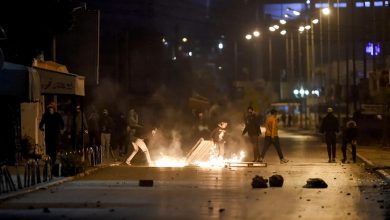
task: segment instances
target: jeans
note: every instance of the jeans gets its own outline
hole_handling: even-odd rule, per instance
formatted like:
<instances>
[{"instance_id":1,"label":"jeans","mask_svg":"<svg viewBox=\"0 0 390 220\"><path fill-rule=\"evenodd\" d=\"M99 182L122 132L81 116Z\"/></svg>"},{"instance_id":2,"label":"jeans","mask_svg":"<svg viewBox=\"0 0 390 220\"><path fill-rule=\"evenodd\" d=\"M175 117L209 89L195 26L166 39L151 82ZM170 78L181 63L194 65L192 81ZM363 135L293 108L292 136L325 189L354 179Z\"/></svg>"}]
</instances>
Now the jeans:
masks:
<instances>
[{"instance_id":1,"label":"jeans","mask_svg":"<svg viewBox=\"0 0 390 220\"><path fill-rule=\"evenodd\" d=\"M276 135L274 138L271 138L271 136L265 136L264 145L264 146L263 150L261 154L261 158L265 158L264 157L270 146L272 144L274 145L276 149L280 159L284 159L283 154L280 146L279 139Z\"/></svg>"}]
</instances>

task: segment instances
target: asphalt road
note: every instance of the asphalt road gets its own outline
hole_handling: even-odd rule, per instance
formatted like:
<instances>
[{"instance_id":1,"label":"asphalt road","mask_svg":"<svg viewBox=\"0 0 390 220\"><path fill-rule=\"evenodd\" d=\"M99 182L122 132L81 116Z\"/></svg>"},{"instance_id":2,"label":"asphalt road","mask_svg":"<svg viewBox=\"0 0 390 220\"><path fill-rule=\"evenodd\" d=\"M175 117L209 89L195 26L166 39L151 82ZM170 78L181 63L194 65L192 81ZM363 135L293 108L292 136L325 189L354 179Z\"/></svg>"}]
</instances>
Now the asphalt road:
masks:
<instances>
[{"instance_id":1,"label":"asphalt road","mask_svg":"<svg viewBox=\"0 0 390 220\"><path fill-rule=\"evenodd\" d=\"M0 207L0 219L390 219L390 189L384 182L369 170L359 161L355 164L327 163L326 147L315 137L280 132L281 143L285 156L291 161L286 164L280 164L275 149L271 147L266 156L268 167L242 168L202 168L198 167L166 168L120 165L103 168L91 174L57 186L46 188L1 202ZM284 187L277 188L253 189L250 185L255 174L266 178L276 173L284 177ZM328 184L328 188L322 189L303 188L308 178L322 178ZM137 182L141 179L154 180L154 187L140 187Z\"/></svg>"}]
</instances>

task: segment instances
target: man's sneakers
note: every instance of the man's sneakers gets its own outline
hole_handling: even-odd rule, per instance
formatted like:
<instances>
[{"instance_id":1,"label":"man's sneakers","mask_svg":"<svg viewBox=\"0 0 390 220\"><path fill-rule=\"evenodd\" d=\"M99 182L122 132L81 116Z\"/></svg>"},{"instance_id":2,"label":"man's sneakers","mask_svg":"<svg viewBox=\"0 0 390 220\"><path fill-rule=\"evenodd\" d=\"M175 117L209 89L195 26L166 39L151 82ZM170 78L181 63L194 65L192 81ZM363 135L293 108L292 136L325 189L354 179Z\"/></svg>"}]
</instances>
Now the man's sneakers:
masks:
<instances>
[{"instance_id":1,"label":"man's sneakers","mask_svg":"<svg viewBox=\"0 0 390 220\"><path fill-rule=\"evenodd\" d=\"M284 158L283 157L280 161L281 164L288 163L290 161L288 160Z\"/></svg>"}]
</instances>

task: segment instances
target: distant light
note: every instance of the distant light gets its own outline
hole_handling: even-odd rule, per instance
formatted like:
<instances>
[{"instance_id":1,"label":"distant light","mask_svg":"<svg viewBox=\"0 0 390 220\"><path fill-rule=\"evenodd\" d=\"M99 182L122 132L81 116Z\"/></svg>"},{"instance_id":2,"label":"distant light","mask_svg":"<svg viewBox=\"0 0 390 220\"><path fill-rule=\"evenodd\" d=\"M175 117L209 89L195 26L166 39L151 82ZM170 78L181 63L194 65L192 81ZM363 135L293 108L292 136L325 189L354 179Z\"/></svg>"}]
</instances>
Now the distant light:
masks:
<instances>
[{"instance_id":1,"label":"distant light","mask_svg":"<svg viewBox=\"0 0 390 220\"><path fill-rule=\"evenodd\" d=\"M307 0L306 3L307 4L309 5L311 2L310 0Z\"/></svg>"},{"instance_id":2,"label":"distant light","mask_svg":"<svg viewBox=\"0 0 390 220\"><path fill-rule=\"evenodd\" d=\"M172 60L176 60L177 59L175 55L172 59Z\"/></svg>"},{"instance_id":3,"label":"distant light","mask_svg":"<svg viewBox=\"0 0 390 220\"><path fill-rule=\"evenodd\" d=\"M221 70L222 70L222 66L219 66L218 69Z\"/></svg>"},{"instance_id":4,"label":"distant light","mask_svg":"<svg viewBox=\"0 0 390 220\"><path fill-rule=\"evenodd\" d=\"M223 39L226 37L223 35L220 36L222 40Z\"/></svg>"},{"instance_id":5,"label":"distant light","mask_svg":"<svg viewBox=\"0 0 390 220\"><path fill-rule=\"evenodd\" d=\"M303 32L305 29L305 27L303 26L299 26L299 30L298 28L299 32Z\"/></svg>"},{"instance_id":6,"label":"distant light","mask_svg":"<svg viewBox=\"0 0 390 220\"><path fill-rule=\"evenodd\" d=\"M271 26L270 28L269 26L269 30L272 32L274 32L276 29L275 28Z\"/></svg>"},{"instance_id":7,"label":"distant light","mask_svg":"<svg viewBox=\"0 0 390 220\"><path fill-rule=\"evenodd\" d=\"M274 25L272 26L276 29L274 30L277 30L279 29L279 25Z\"/></svg>"},{"instance_id":8,"label":"distant light","mask_svg":"<svg viewBox=\"0 0 390 220\"><path fill-rule=\"evenodd\" d=\"M256 31L253 32L253 36L255 37L259 37L260 36L260 32L256 30Z\"/></svg>"},{"instance_id":9,"label":"distant light","mask_svg":"<svg viewBox=\"0 0 390 220\"><path fill-rule=\"evenodd\" d=\"M374 47L374 44L372 42L368 42L365 49L366 53L372 56L378 56L380 54L381 50L380 44L378 43L377 42Z\"/></svg>"},{"instance_id":10,"label":"distant light","mask_svg":"<svg viewBox=\"0 0 390 220\"><path fill-rule=\"evenodd\" d=\"M318 24L319 23L319 19L313 19L312 22L314 24Z\"/></svg>"},{"instance_id":11,"label":"distant light","mask_svg":"<svg viewBox=\"0 0 390 220\"><path fill-rule=\"evenodd\" d=\"M244 37L248 40L251 40L252 39L252 35L250 34L248 34Z\"/></svg>"},{"instance_id":12,"label":"distant light","mask_svg":"<svg viewBox=\"0 0 390 220\"><path fill-rule=\"evenodd\" d=\"M182 39L182 43L183 41L184 43L188 41L189 40L185 37L183 37Z\"/></svg>"},{"instance_id":13,"label":"distant light","mask_svg":"<svg viewBox=\"0 0 390 220\"><path fill-rule=\"evenodd\" d=\"M330 9L328 8L324 8L321 10L324 15L329 15L330 13Z\"/></svg>"},{"instance_id":14,"label":"distant light","mask_svg":"<svg viewBox=\"0 0 390 220\"><path fill-rule=\"evenodd\" d=\"M223 42L222 44L221 41L218 45L218 47L221 51L224 47Z\"/></svg>"},{"instance_id":15,"label":"distant light","mask_svg":"<svg viewBox=\"0 0 390 220\"><path fill-rule=\"evenodd\" d=\"M319 90L312 90L311 94L312 92L312 95L316 95L319 96Z\"/></svg>"},{"instance_id":16,"label":"distant light","mask_svg":"<svg viewBox=\"0 0 390 220\"><path fill-rule=\"evenodd\" d=\"M305 91L302 87L299 91L300 95L303 96L305 92Z\"/></svg>"},{"instance_id":17,"label":"distant light","mask_svg":"<svg viewBox=\"0 0 390 220\"><path fill-rule=\"evenodd\" d=\"M311 28L311 26L310 25L306 25L304 28L307 30L310 30Z\"/></svg>"},{"instance_id":18,"label":"distant light","mask_svg":"<svg viewBox=\"0 0 390 220\"><path fill-rule=\"evenodd\" d=\"M285 30L283 30L279 33L282 35L286 35L287 31Z\"/></svg>"},{"instance_id":19,"label":"distant light","mask_svg":"<svg viewBox=\"0 0 390 220\"><path fill-rule=\"evenodd\" d=\"M280 20L280 24L284 25L285 24L287 23L286 20L282 19Z\"/></svg>"},{"instance_id":20,"label":"distant light","mask_svg":"<svg viewBox=\"0 0 390 220\"><path fill-rule=\"evenodd\" d=\"M168 42L167 41L163 43L165 44L163 45L168 46Z\"/></svg>"},{"instance_id":21,"label":"distant light","mask_svg":"<svg viewBox=\"0 0 390 220\"><path fill-rule=\"evenodd\" d=\"M165 43L166 41L166 39L164 38L162 38L162 42Z\"/></svg>"},{"instance_id":22,"label":"distant light","mask_svg":"<svg viewBox=\"0 0 390 220\"><path fill-rule=\"evenodd\" d=\"M190 56L192 56L192 52L190 52L192 51L188 52L188 56L192 57Z\"/></svg>"},{"instance_id":23,"label":"distant light","mask_svg":"<svg viewBox=\"0 0 390 220\"><path fill-rule=\"evenodd\" d=\"M307 95L309 95L309 91L307 90L305 90L304 94Z\"/></svg>"},{"instance_id":24,"label":"distant light","mask_svg":"<svg viewBox=\"0 0 390 220\"><path fill-rule=\"evenodd\" d=\"M293 91L294 95L298 95L299 94L299 90L297 89L296 89Z\"/></svg>"},{"instance_id":25,"label":"distant light","mask_svg":"<svg viewBox=\"0 0 390 220\"><path fill-rule=\"evenodd\" d=\"M301 13L299 11L295 11L294 9L293 13L294 15L299 16Z\"/></svg>"},{"instance_id":26,"label":"distant light","mask_svg":"<svg viewBox=\"0 0 390 220\"><path fill-rule=\"evenodd\" d=\"M284 14L285 19L286 18L289 18L289 15L288 14Z\"/></svg>"}]
</instances>

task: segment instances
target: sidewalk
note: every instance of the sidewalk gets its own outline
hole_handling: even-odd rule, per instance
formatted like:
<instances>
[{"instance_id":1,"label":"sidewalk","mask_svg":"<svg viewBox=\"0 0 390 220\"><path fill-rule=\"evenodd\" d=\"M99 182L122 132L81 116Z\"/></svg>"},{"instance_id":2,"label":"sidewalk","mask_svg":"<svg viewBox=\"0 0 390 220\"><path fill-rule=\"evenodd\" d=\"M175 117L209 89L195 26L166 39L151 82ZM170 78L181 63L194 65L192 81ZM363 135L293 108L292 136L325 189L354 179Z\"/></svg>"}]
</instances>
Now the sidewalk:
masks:
<instances>
[{"instance_id":1,"label":"sidewalk","mask_svg":"<svg viewBox=\"0 0 390 220\"><path fill-rule=\"evenodd\" d=\"M386 182L390 184L390 148L384 148L377 145L362 146L358 145L357 148L357 157L363 161L367 165L383 178ZM307 130L299 128L293 127L291 128L281 128L280 130L289 132L293 133L297 133L301 135L309 135L321 137L321 134L313 130ZM350 153L352 149L348 148L349 151L347 155L348 158L352 158ZM340 149L339 147L340 143L337 144L338 152Z\"/></svg>"}]
</instances>

